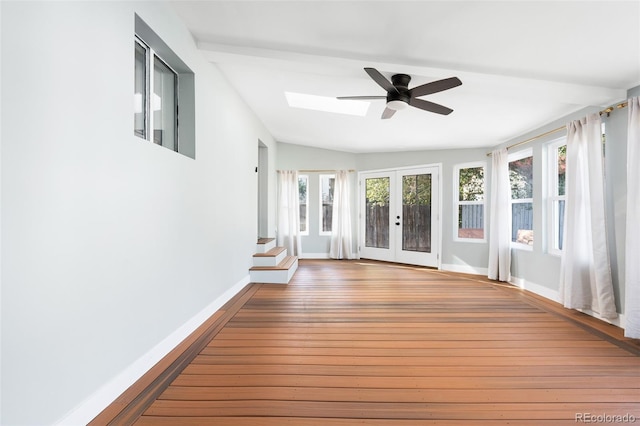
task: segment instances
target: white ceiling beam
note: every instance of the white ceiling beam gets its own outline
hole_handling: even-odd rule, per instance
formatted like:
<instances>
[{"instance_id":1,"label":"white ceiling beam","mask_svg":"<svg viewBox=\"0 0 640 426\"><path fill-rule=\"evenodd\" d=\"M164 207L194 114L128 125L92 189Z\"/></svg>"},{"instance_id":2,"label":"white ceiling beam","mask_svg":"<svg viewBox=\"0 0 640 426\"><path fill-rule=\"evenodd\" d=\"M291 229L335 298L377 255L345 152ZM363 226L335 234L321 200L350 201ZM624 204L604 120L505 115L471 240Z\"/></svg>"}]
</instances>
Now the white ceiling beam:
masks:
<instances>
[{"instance_id":1,"label":"white ceiling beam","mask_svg":"<svg viewBox=\"0 0 640 426\"><path fill-rule=\"evenodd\" d=\"M626 98L626 88L612 88L514 76L456 69L431 67L418 64L398 63L355 57L348 58L323 54L310 54L288 51L204 42L198 42L198 47L208 61L223 64L228 63L285 70L291 72L299 72L326 75L349 76L367 78L361 70L366 66L376 68L383 72L400 72L416 76L433 77L437 79L456 75L462 80L467 93L512 99L536 101L541 100L583 106L598 106L605 107Z\"/></svg>"}]
</instances>

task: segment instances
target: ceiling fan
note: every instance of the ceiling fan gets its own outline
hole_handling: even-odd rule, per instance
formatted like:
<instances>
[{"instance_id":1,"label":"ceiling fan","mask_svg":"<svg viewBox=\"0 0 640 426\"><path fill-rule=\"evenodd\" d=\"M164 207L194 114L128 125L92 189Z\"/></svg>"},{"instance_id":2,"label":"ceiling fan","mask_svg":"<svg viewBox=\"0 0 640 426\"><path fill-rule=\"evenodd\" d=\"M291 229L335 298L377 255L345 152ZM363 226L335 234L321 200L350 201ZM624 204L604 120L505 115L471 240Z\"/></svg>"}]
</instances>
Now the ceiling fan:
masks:
<instances>
[{"instance_id":1,"label":"ceiling fan","mask_svg":"<svg viewBox=\"0 0 640 426\"><path fill-rule=\"evenodd\" d=\"M444 106L418 98L418 97L435 93L450 89L461 85L462 83L457 77L453 77L428 83L409 89L408 85L411 79L410 75L402 74L397 74L393 75L390 81L376 69L372 68L364 68L368 75L379 85L388 92L386 96L353 96L337 97L338 100L348 100L387 99L386 107L382 114L382 119L388 119L392 117L397 110L405 109L408 105L431 112L446 115L450 114L453 110Z\"/></svg>"}]
</instances>

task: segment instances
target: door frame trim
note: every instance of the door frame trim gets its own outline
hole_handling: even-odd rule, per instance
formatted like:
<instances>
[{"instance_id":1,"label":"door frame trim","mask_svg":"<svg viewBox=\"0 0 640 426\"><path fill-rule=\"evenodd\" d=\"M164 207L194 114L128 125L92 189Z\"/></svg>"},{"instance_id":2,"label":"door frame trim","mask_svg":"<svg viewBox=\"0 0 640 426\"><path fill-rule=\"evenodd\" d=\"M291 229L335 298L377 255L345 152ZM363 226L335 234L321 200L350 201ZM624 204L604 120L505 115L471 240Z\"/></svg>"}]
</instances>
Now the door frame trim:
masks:
<instances>
[{"instance_id":1,"label":"door frame trim","mask_svg":"<svg viewBox=\"0 0 640 426\"><path fill-rule=\"evenodd\" d=\"M362 214L362 204L361 200L362 190L362 174L385 172L395 172L420 168L437 168L438 172L438 180L437 185L439 196L437 213L438 217L437 223L438 231L437 241L433 244L437 249L437 269L442 270L442 261L443 217L443 179L442 175L443 167L443 163L438 163L422 164L388 168L358 171L357 184L358 195L357 196L357 213L358 223L357 227L358 249L358 257L360 255L364 237L361 232L363 219Z\"/></svg>"}]
</instances>

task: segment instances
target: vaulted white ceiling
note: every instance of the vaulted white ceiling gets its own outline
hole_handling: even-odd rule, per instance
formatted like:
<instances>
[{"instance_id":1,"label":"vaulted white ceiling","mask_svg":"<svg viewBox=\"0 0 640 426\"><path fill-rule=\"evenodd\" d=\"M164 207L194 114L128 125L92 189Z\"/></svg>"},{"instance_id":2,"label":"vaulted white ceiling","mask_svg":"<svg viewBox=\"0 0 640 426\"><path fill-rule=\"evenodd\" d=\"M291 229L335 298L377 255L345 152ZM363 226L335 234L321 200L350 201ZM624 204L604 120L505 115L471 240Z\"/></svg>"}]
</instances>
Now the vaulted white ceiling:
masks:
<instances>
[{"instance_id":1,"label":"vaulted white ceiling","mask_svg":"<svg viewBox=\"0 0 640 426\"><path fill-rule=\"evenodd\" d=\"M217 65L278 141L353 152L374 152L452 148L490 147L518 136L586 106L606 107L625 98L627 89L640 84L640 1L326 1L178 1L171 3L189 29L205 57ZM386 93L364 72L363 67L374 67L389 78L398 72L412 76L410 87L453 76L462 79L462 86L422 98L453 108L454 112L446 116L411 108L397 112L390 120L380 120L385 100L372 100L365 118L289 107L284 92L293 92L324 96L381 95Z\"/></svg>"}]
</instances>

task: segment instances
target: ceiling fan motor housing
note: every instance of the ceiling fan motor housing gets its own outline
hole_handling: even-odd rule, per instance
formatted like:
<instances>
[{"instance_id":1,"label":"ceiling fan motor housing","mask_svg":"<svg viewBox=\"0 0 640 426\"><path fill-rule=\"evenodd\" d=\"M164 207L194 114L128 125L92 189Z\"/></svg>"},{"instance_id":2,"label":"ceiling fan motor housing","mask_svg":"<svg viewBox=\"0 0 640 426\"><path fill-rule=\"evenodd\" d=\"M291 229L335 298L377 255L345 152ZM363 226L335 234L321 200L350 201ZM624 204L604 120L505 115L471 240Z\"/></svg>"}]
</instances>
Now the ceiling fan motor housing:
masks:
<instances>
[{"instance_id":1,"label":"ceiling fan motor housing","mask_svg":"<svg viewBox=\"0 0 640 426\"><path fill-rule=\"evenodd\" d=\"M393 85L396 89L396 91L390 90L387 93L387 103L395 101L400 101L408 104L410 99L409 90L408 86L411 79L410 75L402 74L394 74L391 79Z\"/></svg>"}]
</instances>

